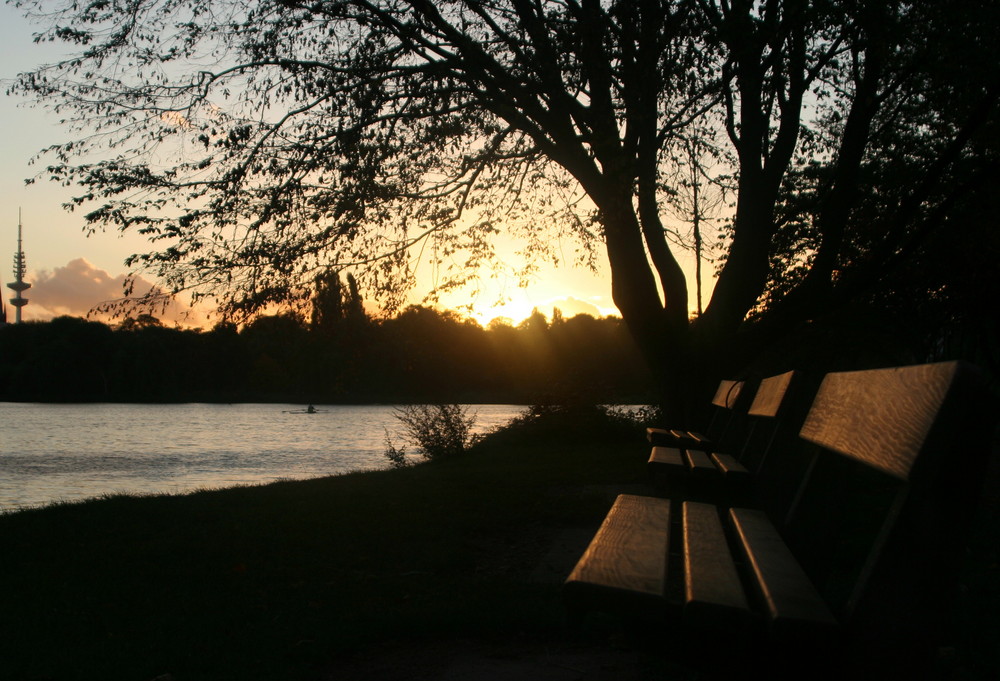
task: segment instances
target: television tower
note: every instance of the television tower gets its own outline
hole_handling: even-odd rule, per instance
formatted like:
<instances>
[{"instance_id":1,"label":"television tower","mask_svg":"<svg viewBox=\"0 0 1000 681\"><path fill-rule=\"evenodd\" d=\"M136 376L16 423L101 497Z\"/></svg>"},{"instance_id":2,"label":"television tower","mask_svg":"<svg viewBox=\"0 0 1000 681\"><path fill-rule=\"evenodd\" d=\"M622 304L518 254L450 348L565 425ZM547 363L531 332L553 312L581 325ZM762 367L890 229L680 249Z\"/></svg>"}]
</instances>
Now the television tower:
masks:
<instances>
[{"instance_id":1,"label":"television tower","mask_svg":"<svg viewBox=\"0 0 1000 681\"><path fill-rule=\"evenodd\" d=\"M14 257L14 271L15 281L6 285L17 294L8 301L16 308L15 317L15 323L21 323L21 308L29 302L22 295L24 291L31 287L31 284L23 281L26 271L25 257L22 246L22 234L21 215L19 209L18 236L18 249Z\"/></svg>"}]
</instances>

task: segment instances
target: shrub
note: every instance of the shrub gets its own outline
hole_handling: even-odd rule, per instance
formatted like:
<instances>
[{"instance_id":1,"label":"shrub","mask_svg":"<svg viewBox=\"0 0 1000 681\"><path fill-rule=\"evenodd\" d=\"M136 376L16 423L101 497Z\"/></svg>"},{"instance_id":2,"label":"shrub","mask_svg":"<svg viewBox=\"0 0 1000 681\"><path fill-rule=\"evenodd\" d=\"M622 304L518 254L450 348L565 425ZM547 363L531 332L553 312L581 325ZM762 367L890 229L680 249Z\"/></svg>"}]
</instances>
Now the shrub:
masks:
<instances>
[{"instance_id":1,"label":"shrub","mask_svg":"<svg viewBox=\"0 0 1000 681\"><path fill-rule=\"evenodd\" d=\"M659 407L649 405L632 407L620 406L612 406L605 408L609 420L623 425L627 427L633 427L643 429L656 424L662 421L662 413Z\"/></svg>"},{"instance_id":2,"label":"shrub","mask_svg":"<svg viewBox=\"0 0 1000 681\"><path fill-rule=\"evenodd\" d=\"M406 456L406 450L405 446L397 448L393 442L387 428L385 434L385 440L386 448L384 455L389 460L391 468L403 468L410 464Z\"/></svg>"},{"instance_id":3,"label":"shrub","mask_svg":"<svg viewBox=\"0 0 1000 681\"><path fill-rule=\"evenodd\" d=\"M440 404L438 405L410 405L395 409L395 416L404 426L403 439L416 446L423 457L430 460L459 455L463 453L474 443L475 439L471 432L476 420L476 413L470 414L467 407L455 404ZM396 448L387 430L385 455L389 460L392 466L398 468L407 465L405 447Z\"/></svg>"}]
</instances>

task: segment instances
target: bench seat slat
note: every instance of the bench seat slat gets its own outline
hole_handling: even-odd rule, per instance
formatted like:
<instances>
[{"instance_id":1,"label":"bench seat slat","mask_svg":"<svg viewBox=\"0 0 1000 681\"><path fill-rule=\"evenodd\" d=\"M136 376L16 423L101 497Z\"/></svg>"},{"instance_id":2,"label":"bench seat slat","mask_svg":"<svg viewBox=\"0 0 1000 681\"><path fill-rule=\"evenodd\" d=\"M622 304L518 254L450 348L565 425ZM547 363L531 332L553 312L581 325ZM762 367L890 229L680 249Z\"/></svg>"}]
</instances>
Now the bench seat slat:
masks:
<instances>
[{"instance_id":1,"label":"bench seat slat","mask_svg":"<svg viewBox=\"0 0 1000 681\"><path fill-rule=\"evenodd\" d=\"M730 509L730 516L739 544L744 551L765 604L772 638L780 640L819 633L830 634L838 627L836 619L783 540L763 511L743 509Z\"/></svg>"},{"instance_id":2,"label":"bench seat slat","mask_svg":"<svg viewBox=\"0 0 1000 681\"><path fill-rule=\"evenodd\" d=\"M653 446L664 444L668 439L672 439L669 430L653 427L647 427L646 432L647 439Z\"/></svg>"},{"instance_id":3,"label":"bench seat slat","mask_svg":"<svg viewBox=\"0 0 1000 681\"><path fill-rule=\"evenodd\" d=\"M703 450L710 449L713 445L711 438L697 431L685 431L684 435L681 439L686 443L686 446L698 448Z\"/></svg>"},{"instance_id":4,"label":"bench seat slat","mask_svg":"<svg viewBox=\"0 0 1000 681\"><path fill-rule=\"evenodd\" d=\"M697 627L710 626L714 628L737 624L749 615L749 608L737 570L729 550L723 527L715 506L703 503L686 501L683 505L683 526L685 565L685 620Z\"/></svg>"},{"instance_id":5,"label":"bench seat slat","mask_svg":"<svg viewBox=\"0 0 1000 681\"><path fill-rule=\"evenodd\" d=\"M696 431L688 431L677 429L668 429L648 427L646 431L648 441L655 446L684 447L693 447L707 449L711 448L712 442L710 438Z\"/></svg>"},{"instance_id":6,"label":"bench seat slat","mask_svg":"<svg viewBox=\"0 0 1000 681\"><path fill-rule=\"evenodd\" d=\"M670 501L664 499L623 494L619 495L600 528L567 580L567 585L590 586L653 596L664 597L666 592L666 575L670 519Z\"/></svg>"},{"instance_id":7,"label":"bench seat slat","mask_svg":"<svg viewBox=\"0 0 1000 681\"><path fill-rule=\"evenodd\" d=\"M717 475L717 470L706 452L693 449L687 449L685 453L687 461L691 474L697 476L713 476Z\"/></svg>"},{"instance_id":8,"label":"bench seat slat","mask_svg":"<svg viewBox=\"0 0 1000 681\"><path fill-rule=\"evenodd\" d=\"M713 453L710 458L716 467L727 479L740 480L749 482L750 473L734 456L727 454Z\"/></svg>"},{"instance_id":9,"label":"bench seat slat","mask_svg":"<svg viewBox=\"0 0 1000 681\"><path fill-rule=\"evenodd\" d=\"M669 469L675 469L680 470L686 467L681 450L670 447L657 446L652 448L648 464L658 467L664 467L664 470Z\"/></svg>"},{"instance_id":10,"label":"bench seat slat","mask_svg":"<svg viewBox=\"0 0 1000 681\"><path fill-rule=\"evenodd\" d=\"M705 435L697 431L690 431L674 429L670 431L671 435L679 440L685 440L696 444L699 443L706 443L711 440Z\"/></svg>"},{"instance_id":11,"label":"bench seat slat","mask_svg":"<svg viewBox=\"0 0 1000 681\"><path fill-rule=\"evenodd\" d=\"M753 482L750 472L733 455L713 453L711 459L722 476L722 484L726 494L726 499L730 505L742 505L750 499L753 487Z\"/></svg>"}]
</instances>

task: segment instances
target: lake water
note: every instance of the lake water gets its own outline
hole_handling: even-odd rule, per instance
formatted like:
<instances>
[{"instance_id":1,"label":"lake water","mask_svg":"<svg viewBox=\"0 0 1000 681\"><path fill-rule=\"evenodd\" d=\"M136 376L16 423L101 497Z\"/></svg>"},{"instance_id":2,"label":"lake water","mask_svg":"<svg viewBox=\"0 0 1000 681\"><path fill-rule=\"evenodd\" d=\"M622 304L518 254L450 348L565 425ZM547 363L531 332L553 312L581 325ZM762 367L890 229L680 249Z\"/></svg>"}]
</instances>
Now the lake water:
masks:
<instances>
[{"instance_id":1,"label":"lake water","mask_svg":"<svg viewBox=\"0 0 1000 681\"><path fill-rule=\"evenodd\" d=\"M264 404L183 404L177 405L0 403L0 511L64 501L75 501L110 493L183 493L199 489L271 482L278 479L300 479L388 467L384 456L386 428L399 446L403 429L390 406L319 406L316 414L293 413L302 410L302 405ZM513 405L475 405L469 409L477 414L476 432L483 432L524 412L524 407Z\"/></svg>"}]
</instances>

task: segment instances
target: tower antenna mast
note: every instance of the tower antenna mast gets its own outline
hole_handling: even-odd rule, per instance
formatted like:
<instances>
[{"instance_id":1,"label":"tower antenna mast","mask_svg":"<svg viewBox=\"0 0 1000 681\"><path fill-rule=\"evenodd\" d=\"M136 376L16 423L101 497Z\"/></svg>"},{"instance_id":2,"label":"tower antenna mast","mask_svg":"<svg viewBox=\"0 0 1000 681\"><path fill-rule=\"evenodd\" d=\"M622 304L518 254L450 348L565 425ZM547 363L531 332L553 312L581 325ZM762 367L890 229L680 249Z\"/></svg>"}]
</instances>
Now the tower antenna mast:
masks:
<instances>
[{"instance_id":1,"label":"tower antenna mast","mask_svg":"<svg viewBox=\"0 0 1000 681\"><path fill-rule=\"evenodd\" d=\"M15 281L6 285L15 292L15 297L9 299L10 304L15 307L15 323L21 323L22 319L21 310L28 303L28 299L23 296L23 292L30 288L31 284L24 281L24 277L26 273L26 263L22 245L22 232L21 211L19 207L18 228L18 246L17 251L14 257L14 271Z\"/></svg>"}]
</instances>

